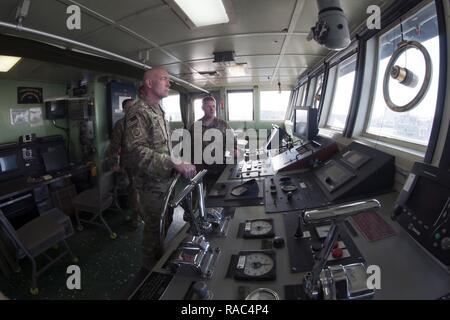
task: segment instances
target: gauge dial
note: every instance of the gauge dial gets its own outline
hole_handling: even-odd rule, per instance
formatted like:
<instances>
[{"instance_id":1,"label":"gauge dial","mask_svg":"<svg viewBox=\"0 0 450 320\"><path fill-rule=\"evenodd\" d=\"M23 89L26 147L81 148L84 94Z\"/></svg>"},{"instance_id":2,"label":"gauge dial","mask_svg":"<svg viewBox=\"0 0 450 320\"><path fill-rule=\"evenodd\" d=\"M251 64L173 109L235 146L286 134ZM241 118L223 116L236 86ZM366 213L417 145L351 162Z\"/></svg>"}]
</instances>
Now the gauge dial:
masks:
<instances>
[{"instance_id":1,"label":"gauge dial","mask_svg":"<svg viewBox=\"0 0 450 320\"><path fill-rule=\"evenodd\" d=\"M261 220L257 220L252 222L251 223L250 230L250 234L253 235L263 235L267 234L272 231L272 225L269 221Z\"/></svg>"},{"instance_id":2,"label":"gauge dial","mask_svg":"<svg viewBox=\"0 0 450 320\"><path fill-rule=\"evenodd\" d=\"M298 188L294 185L283 185L285 186L281 186L281 189L286 192L292 192L297 190Z\"/></svg>"},{"instance_id":3,"label":"gauge dial","mask_svg":"<svg viewBox=\"0 0 450 320\"><path fill-rule=\"evenodd\" d=\"M270 289L266 288L259 288L248 294L248 296L244 299L247 300L280 300L280 298L278 294L274 291Z\"/></svg>"},{"instance_id":4,"label":"gauge dial","mask_svg":"<svg viewBox=\"0 0 450 320\"><path fill-rule=\"evenodd\" d=\"M245 265L243 272L246 276L257 277L263 276L271 271L274 267L274 260L270 256L263 253L252 253L246 256Z\"/></svg>"}]
</instances>

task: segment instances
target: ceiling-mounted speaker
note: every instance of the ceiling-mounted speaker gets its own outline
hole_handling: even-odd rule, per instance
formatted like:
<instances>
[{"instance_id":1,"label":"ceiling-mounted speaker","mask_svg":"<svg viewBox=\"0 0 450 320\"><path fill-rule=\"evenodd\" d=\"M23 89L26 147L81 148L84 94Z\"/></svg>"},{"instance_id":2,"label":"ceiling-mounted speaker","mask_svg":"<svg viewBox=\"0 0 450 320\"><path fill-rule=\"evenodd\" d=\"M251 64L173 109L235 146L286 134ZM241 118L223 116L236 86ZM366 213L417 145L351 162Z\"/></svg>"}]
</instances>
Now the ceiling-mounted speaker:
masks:
<instances>
[{"instance_id":1,"label":"ceiling-mounted speaker","mask_svg":"<svg viewBox=\"0 0 450 320\"><path fill-rule=\"evenodd\" d=\"M235 55L234 51L225 51L223 52L214 52L214 63L219 63L227 65L234 63L235 59Z\"/></svg>"}]
</instances>

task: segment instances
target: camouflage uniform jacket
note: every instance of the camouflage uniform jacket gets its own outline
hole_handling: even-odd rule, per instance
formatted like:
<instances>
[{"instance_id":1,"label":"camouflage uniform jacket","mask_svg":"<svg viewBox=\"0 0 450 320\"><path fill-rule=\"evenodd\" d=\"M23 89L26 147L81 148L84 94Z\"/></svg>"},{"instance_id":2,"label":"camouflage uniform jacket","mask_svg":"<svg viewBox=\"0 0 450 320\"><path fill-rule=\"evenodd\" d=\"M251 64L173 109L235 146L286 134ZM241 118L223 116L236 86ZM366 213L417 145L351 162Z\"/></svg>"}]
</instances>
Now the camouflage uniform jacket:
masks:
<instances>
[{"instance_id":1,"label":"camouflage uniform jacket","mask_svg":"<svg viewBox=\"0 0 450 320\"><path fill-rule=\"evenodd\" d=\"M127 158L126 166L130 168L134 177L137 189L150 189L157 186L159 182L167 182L171 175L172 171L172 167L170 159L171 152L170 131L169 123L166 121L164 112L160 105L150 105L141 99L134 104L126 114L125 127L125 142Z\"/></svg>"}]
</instances>

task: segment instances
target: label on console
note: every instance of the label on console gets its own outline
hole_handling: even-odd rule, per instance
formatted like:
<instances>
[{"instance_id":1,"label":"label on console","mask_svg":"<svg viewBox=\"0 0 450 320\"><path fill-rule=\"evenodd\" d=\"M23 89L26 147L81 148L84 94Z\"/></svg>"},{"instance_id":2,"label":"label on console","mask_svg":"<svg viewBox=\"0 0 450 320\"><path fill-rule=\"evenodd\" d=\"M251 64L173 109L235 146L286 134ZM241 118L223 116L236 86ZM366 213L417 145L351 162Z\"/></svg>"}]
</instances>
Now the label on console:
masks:
<instances>
[{"instance_id":1,"label":"label on console","mask_svg":"<svg viewBox=\"0 0 450 320\"><path fill-rule=\"evenodd\" d=\"M243 269L245 265L246 256L240 256L237 264L237 269Z\"/></svg>"},{"instance_id":2,"label":"label on console","mask_svg":"<svg viewBox=\"0 0 450 320\"><path fill-rule=\"evenodd\" d=\"M412 186L412 185L415 180L416 176L416 175L412 173L410 174L409 175L407 181L406 181L404 186L403 189L404 191L409 192Z\"/></svg>"}]
</instances>

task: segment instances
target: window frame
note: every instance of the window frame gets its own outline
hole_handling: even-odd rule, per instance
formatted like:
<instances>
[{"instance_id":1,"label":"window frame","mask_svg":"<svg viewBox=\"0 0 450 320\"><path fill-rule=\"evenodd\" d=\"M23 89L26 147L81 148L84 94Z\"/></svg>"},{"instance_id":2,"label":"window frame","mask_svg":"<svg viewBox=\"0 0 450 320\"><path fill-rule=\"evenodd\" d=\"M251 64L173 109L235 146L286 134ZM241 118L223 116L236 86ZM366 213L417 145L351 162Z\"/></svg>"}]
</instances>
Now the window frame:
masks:
<instances>
[{"instance_id":1,"label":"window frame","mask_svg":"<svg viewBox=\"0 0 450 320\"><path fill-rule=\"evenodd\" d=\"M268 123L272 123L277 122L281 123L281 122L285 121L286 115L288 111L289 107L290 97L292 93L292 90L284 90L281 92L285 92L289 93L289 96L286 107L286 111L285 111L282 119L270 120L272 119L262 119L261 116L262 111L261 102L261 96L262 92L277 92L277 90L273 90L267 89L269 90L259 90L259 122Z\"/></svg>"},{"instance_id":2,"label":"window frame","mask_svg":"<svg viewBox=\"0 0 450 320\"><path fill-rule=\"evenodd\" d=\"M181 111L180 94L180 92L176 91L171 91L168 96L174 96L178 95L179 99L178 104L179 112L181 120L179 121L169 121L170 124L181 124L183 123L183 119ZM164 102L162 102L162 107L164 108L163 106ZM164 109L164 113L167 114L167 113Z\"/></svg>"},{"instance_id":3,"label":"window frame","mask_svg":"<svg viewBox=\"0 0 450 320\"><path fill-rule=\"evenodd\" d=\"M234 122L254 122L256 117L255 116L255 94L254 89L238 89L236 90L227 90L226 93L226 106L227 104L226 113L227 121ZM229 94L232 93L246 93L244 92L248 92L252 93L252 119L250 120L242 120L244 119L236 120L230 120L229 114L230 116Z\"/></svg>"},{"instance_id":4,"label":"window frame","mask_svg":"<svg viewBox=\"0 0 450 320\"><path fill-rule=\"evenodd\" d=\"M326 88L332 91L326 116L324 120L322 128L340 133L342 136L347 129L347 127L352 108L354 103L355 91L357 88L356 83L357 85L358 63L359 59L358 50L352 50L346 54L336 61L329 65L328 70L327 68L328 74L334 68L336 68L332 79L328 78L327 81ZM353 84L353 88L345 123L343 129L329 125L330 116L333 108L333 104L335 100L336 90L339 78L339 68L342 63L355 57L355 78Z\"/></svg>"}]
</instances>

